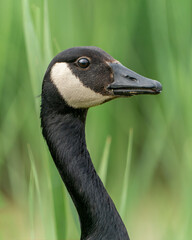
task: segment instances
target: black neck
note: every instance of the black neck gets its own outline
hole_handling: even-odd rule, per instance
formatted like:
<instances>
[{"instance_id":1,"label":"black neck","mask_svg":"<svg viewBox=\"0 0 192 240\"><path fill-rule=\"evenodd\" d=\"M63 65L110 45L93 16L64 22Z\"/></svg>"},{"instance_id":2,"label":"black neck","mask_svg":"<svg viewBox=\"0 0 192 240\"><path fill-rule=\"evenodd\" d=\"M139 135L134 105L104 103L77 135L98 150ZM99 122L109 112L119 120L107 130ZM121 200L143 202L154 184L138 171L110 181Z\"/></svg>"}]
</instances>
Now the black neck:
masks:
<instances>
[{"instance_id":1,"label":"black neck","mask_svg":"<svg viewBox=\"0 0 192 240\"><path fill-rule=\"evenodd\" d=\"M95 170L86 146L85 135L85 123L87 110L77 110L69 108L68 107L60 112L57 112L47 106L45 102L42 105L41 116L42 122L43 134L47 142L54 161L63 180L70 194L79 215L81 226L81 239L100 240L108 239L115 240L128 240L129 238L125 227L116 209L114 204L103 185Z\"/></svg>"}]
</instances>

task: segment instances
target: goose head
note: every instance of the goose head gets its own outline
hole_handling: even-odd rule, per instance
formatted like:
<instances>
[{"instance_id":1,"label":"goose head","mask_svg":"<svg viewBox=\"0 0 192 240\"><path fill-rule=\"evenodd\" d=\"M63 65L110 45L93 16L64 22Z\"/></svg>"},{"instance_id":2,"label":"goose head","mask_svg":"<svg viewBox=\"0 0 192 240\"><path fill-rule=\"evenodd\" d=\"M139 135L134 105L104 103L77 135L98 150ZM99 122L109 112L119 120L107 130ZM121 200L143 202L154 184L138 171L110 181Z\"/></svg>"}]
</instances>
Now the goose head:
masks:
<instances>
[{"instance_id":1,"label":"goose head","mask_svg":"<svg viewBox=\"0 0 192 240\"><path fill-rule=\"evenodd\" d=\"M110 100L120 97L129 97L141 94L157 94L161 92L162 88L159 82L142 76L127 68L118 61L101 49L96 47L74 47L64 51L55 56L49 65L44 78L43 87L43 95L46 97L48 101L58 105L64 103L73 108L78 109L87 108L98 105Z\"/></svg>"}]
</instances>

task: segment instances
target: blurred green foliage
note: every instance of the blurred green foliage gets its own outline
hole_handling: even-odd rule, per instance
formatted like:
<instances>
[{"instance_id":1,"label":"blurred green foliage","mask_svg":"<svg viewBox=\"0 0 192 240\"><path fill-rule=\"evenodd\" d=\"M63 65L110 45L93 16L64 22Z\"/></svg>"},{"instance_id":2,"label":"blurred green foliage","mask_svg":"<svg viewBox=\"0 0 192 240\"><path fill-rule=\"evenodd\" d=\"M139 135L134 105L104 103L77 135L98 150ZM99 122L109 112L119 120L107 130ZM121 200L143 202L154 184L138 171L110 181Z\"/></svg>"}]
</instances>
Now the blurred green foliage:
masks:
<instances>
[{"instance_id":1,"label":"blurred green foliage","mask_svg":"<svg viewBox=\"0 0 192 240\"><path fill-rule=\"evenodd\" d=\"M0 104L0 239L43 239L47 240L74 239L79 239L79 226L75 210L53 163L41 134L39 114L41 86L43 75L49 62L59 51L75 46L94 45L103 49L128 67L141 74L159 80L163 86L163 92L158 96L139 96L128 99L121 99L90 109L88 115L86 131L88 147L97 170L99 170L109 192L121 213L132 239L151 239L156 240L165 239L184 240L192 238L192 183L192 96L191 92L192 84L192 0L104 0L80 0L23 0L19 1L9 0L0 2ZM126 159L127 149L132 152ZM130 130L133 129L133 139Z\"/></svg>"}]
</instances>

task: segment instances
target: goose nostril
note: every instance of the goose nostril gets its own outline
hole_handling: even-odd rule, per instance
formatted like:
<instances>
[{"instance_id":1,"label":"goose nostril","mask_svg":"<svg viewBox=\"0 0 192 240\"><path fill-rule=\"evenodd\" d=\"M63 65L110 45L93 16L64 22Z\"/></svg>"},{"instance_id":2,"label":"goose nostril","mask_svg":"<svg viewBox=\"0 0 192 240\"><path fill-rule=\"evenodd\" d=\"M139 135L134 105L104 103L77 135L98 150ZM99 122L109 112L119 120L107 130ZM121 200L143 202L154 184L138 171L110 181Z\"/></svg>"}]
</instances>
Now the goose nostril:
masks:
<instances>
[{"instance_id":1,"label":"goose nostril","mask_svg":"<svg viewBox=\"0 0 192 240\"><path fill-rule=\"evenodd\" d=\"M137 79L133 77L131 77L128 75L124 75L124 77L129 79L133 81L137 81Z\"/></svg>"},{"instance_id":2,"label":"goose nostril","mask_svg":"<svg viewBox=\"0 0 192 240\"><path fill-rule=\"evenodd\" d=\"M137 81L137 79L133 77L129 77L130 80Z\"/></svg>"}]
</instances>

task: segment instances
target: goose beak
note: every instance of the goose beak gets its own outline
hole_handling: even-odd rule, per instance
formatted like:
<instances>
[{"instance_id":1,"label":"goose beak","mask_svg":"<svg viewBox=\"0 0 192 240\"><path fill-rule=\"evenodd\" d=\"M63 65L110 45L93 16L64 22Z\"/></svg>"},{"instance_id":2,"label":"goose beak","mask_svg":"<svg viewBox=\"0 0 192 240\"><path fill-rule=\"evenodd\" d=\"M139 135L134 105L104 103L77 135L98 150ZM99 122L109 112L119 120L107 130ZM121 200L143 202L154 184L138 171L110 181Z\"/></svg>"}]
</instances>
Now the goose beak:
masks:
<instances>
[{"instance_id":1,"label":"goose beak","mask_svg":"<svg viewBox=\"0 0 192 240\"><path fill-rule=\"evenodd\" d=\"M118 63L109 63L109 64L113 70L114 82L110 84L107 88L108 90L112 90L114 95L119 96L130 96L142 94L158 94L162 91L162 87L160 83L158 81L150 79L140 75L133 71Z\"/></svg>"}]
</instances>

